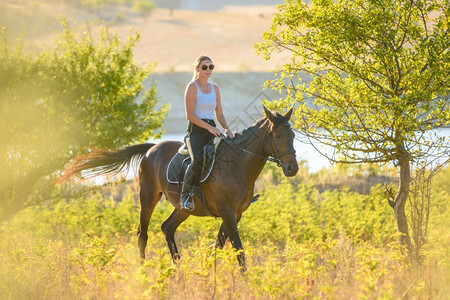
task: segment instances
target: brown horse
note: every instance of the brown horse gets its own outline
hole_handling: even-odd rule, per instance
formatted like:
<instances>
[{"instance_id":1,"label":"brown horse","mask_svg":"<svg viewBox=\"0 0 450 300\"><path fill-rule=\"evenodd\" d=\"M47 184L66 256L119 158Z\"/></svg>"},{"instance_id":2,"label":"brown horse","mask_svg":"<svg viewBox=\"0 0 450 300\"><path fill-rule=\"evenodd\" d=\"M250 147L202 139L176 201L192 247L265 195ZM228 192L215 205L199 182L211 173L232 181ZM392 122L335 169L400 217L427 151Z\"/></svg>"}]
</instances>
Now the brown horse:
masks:
<instances>
[{"instance_id":1,"label":"brown horse","mask_svg":"<svg viewBox=\"0 0 450 300\"><path fill-rule=\"evenodd\" d=\"M79 156L71 167L67 168L61 179L80 175L81 171L87 170L93 176L116 173L129 168L132 163L140 163L139 173L140 195L140 223L138 231L138 244L141 258L145 260L145 250L148 238L147 230L152 213L156 205L163 195L175 208L171 215L163 223L161 228L164 233L174 262L180 258L174 237L177 227L191 215L198 216L206 216L212 214L223 219L216 242L216 247L223 247L225 242L229 238L235 250L243 249L237 225L241 218L242 214L250 205L253 199L255 181L260 174L267 160L276 161L282 169L285 176L293 176L298 172L298 167L293 146L294 134L288 121L292 113L292 109L284 115L277 113L273 114L264 107L266 116L234 138L230 140L224 138L217 148L215 164L207 180L202 183L203 193L207 207L197 204L192 212L179 209L180 197L178 191L177 184L169 183L166 178L166 172L170 161L182 144L177 141L166 141L156 144L144 144L132 146L113 151L94 151L84 156ZM246 268L244 251L239 251L238 262L244 271Z\"/></svg>"}]
</instances>

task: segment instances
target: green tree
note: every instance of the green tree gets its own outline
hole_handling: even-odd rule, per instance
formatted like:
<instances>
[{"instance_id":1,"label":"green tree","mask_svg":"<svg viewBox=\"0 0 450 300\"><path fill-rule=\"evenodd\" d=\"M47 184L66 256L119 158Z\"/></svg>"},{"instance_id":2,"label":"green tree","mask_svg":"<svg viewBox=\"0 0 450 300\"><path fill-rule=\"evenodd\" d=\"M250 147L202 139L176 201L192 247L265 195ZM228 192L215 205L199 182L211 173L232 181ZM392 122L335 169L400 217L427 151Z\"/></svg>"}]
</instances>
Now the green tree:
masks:
<instances>
[{"instance_id":1,"label":"green tree","mask_svg":"<svg viewBox=\"0 0 450 300\"><path fill-rule=\"evenodd\" d=\"M4 34L0 44L0 220L11 217L17 212L26 207L52 198L56 189L49 184L72 156L95 147L112 148L145 141L151 136L160 136L158 129L162 126L167 110L166 106L155 109L157 102L155 86L145 89L143 82L150 74L152 66L142 67L134 62L132 50L139 38L137 33L122 42L117 33L111 33L107 27L102 27L95 37L88 27L79 35L62 21L64 31L52 47L38 53L25 53L20 42L14 47L9 44Z\"/></svg>"},{"instance_id":2,"label":"green tree","mask_svg":"<svg viewBox=\"0 0 450 300\"><path fill-rule=\"evenodd\" d=\"M153 11L156 7L156 5L150 0L137 0L139 1L135 1L133 5L133 9L137 12L141 14L144 18L145 19L150 16Z\"/></svg>"},{"instance_id":3,"label":"green tree","mask_svg":"<svg viewBox=\"0 0 450 300\"><path fill-rule=\"evenodd\" d=\"M394 200L390 203L394 210L398 230L401 234L398 241L403 245L411 246L405 210L410 184L411 162L435 155L448 156L448 140L435 134L437 129L450 123L449 95L450 79L450 69L449 2L437 0L359 0L319 0L307 5L301 1L287 0L278 10L268 31L264 33L264 41L256 46L258 53L269 59L282 51L287 51L292 59L277 70L278 76L270 85L286 92L286 97L277 103L281 107L294 104L298 107L294 117L296 128L310 139L332 147L336 153L329 159L339 162L366 163L382 163L392 162L398 167L399 179L399 188Z\"/></svg>"}]
</instances>

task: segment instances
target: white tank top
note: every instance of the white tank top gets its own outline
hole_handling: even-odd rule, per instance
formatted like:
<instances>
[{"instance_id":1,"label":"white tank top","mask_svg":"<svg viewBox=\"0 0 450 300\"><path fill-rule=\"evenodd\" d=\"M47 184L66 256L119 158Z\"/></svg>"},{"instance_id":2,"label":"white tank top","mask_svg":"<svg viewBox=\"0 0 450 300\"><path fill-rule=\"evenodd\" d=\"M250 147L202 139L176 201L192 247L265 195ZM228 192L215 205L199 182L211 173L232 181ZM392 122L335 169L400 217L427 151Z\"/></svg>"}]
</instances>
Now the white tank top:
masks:
<instances>
[{"instance_id":1,"label":"white tank top","mask_svg":"<svg viewBox=\"0 0 450 300\"><path fill-rule=\"evenodd\" d=\"M194 110L195 115L202 119L210 119L214 120L214 113L216 106L216 96L214 86L210 83L209 82L210 88L210 93L206 94L201 91L198 85L194 80L193 82L197 88L197 96L196 100L195 111Z\"/></svg>"}]
</instances>

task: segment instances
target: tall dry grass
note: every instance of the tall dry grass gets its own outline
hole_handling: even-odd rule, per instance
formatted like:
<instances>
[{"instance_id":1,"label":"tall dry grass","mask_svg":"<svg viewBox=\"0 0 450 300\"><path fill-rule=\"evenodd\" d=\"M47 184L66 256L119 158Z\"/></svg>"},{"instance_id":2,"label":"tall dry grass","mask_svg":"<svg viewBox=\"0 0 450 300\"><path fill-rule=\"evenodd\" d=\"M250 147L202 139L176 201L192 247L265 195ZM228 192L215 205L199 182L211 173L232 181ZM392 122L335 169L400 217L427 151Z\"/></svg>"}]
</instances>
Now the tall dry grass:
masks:
<instances>
[{"instance_id":1,"label":"tall dry grass","mask_svg":"<svg viewBox=\"0 0 450 300\"><path fill-rule=\"evenodd\" d=\"M248 272L243 275L239 270L235 253L228 244L223 250L211 248L221 221L209 218L190 218L181 225L176 235L182 258L177 264L173 264L162 233L158 227L171 211L171 206L165 202L158 204L151 223L146 263L140 265L135 235L139 210L129 192L120 203L99 193L69 201L63 201L51 207L30 208L16 216L11 222L0 226L0 299L314 299L445 299L450 293L449 281L450 247L448 212L449 182L444 176L435 187L434 202L428 240L423 252L425 258L420 265L411 263L403 250L397 246L393 217L381 188L373 188L369 195L363 195L344 189L319 193L315 186L302 184L295 180L283 180L277 185L266 185L260 200L251 206L242 219L239 228L247 256Z\"/></svg>"}]
</instances>

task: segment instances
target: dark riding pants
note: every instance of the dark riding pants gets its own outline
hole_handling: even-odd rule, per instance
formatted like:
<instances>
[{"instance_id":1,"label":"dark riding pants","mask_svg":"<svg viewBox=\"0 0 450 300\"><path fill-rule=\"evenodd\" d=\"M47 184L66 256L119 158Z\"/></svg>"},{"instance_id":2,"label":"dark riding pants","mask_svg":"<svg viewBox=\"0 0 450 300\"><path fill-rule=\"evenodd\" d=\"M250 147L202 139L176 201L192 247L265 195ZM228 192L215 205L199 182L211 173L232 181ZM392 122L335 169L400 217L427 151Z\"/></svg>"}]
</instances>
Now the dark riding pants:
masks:
<instances>
[{"instance_id":1,"label":"dark riding pants","mask_svg":"<svg viewBox=\"0 0 450 300\"><path fill-rule=\"evenodd\" d=\"M203 152L203 147L214 140L214 135L207 130L189 122L186 141L187 146L190 154L191 160L190 168L188 168L193 174L196 178L200 175ZM204 119L202 120L215 127L216 127L214 120ZM194 182L190 182L190 184L194 184Z\"/></svg>"}]
</instances>

